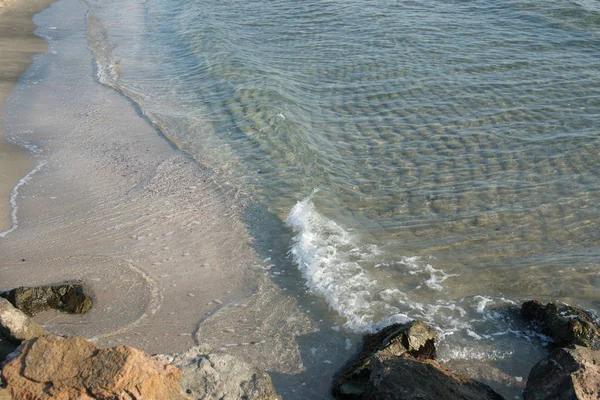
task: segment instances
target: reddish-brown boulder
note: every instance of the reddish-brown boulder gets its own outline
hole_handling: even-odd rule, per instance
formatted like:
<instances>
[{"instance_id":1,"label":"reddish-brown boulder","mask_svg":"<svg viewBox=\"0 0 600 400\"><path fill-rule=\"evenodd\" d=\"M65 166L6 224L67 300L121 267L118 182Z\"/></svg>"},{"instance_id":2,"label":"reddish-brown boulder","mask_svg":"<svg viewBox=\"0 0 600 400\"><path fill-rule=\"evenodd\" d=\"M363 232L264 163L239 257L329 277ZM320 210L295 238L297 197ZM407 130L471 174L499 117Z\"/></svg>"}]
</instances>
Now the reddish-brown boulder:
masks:
<instances>
[{"instance_id":1,"label":"reddish-brown boulder","mask_svg":"<svg viewBox=\"0 0 600 400\"><path fill-rule=\"evenodd\" d=\"M23 399L125 399L181 399L186 398L180 394L180 371L175 367L153 358L141 351L131 347L121 346L105 349L100 349L81 337L63 338L40 337L22 343L19 356L4 366L2 376L7 388L14 398Z\"/></svg>"}]
</instances>

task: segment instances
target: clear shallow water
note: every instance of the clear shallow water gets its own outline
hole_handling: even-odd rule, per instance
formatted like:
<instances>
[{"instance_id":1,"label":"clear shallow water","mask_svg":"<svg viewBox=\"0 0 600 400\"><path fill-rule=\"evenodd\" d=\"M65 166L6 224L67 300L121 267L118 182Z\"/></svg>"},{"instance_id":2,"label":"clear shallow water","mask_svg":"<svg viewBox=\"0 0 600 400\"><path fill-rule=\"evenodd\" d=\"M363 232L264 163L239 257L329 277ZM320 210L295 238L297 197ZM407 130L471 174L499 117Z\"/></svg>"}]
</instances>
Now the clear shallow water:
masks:
<instances>
[{"instance_id":1,"label":"clear shallow water","mask_svg":"<svg viewBox=\"0 0 600 400\"><path fill-rule=\"evenodd\" d=\"M344 330L365 332L394 321L418 318L438 326L443 338L445 359L508 359L529 340L509 308L523 298L557 298L598 311L600 297L598 227L600 191L600 8L595 1L324 1L306 2L149 0L112 2L90 0L89 32L100 81L125 93L177 145L220 173L224 182L237 188L240 202L265 204L289 233L269 240L291 252L289 259L276 267L300 269L297 285L303 285L328 304L332 321L341 321Z\"/></svg>"}]
</instances>

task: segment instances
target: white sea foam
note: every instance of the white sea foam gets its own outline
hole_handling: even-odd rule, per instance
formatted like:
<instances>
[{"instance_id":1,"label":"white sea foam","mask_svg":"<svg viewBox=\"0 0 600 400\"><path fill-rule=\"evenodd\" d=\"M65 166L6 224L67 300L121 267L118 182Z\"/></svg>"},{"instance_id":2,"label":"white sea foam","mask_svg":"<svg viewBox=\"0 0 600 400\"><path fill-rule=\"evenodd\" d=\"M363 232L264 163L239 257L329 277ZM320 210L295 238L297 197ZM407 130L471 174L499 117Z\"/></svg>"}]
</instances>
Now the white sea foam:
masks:
<instances>
[{"instance_id":1,"label":"white sea foam","mask_svg":"<svg viewBox=\"0 0 600 400\"><path fill-rule=\"evenodd\" d=\"M17 200L19 192L19 189L29 181L33 175L46 165L46 162L41 162L30 172L18 182L11 192L10 202L12 209L11 216L12 224L11 228L0 233L0 238L5 237L12 232L17 229L18 225L18 220L17 216L18 212L18 207Z\"/></svg>"},{"instance_id":2,"label":"white sea foam","mask_svg":"<svg viewBox=\"0 0 600 400\"><path fill-rule=\"evenodd\" d=\"M479 299L479 301L477 305L476 310L479 314L483 314L486 306L488 303L492 302L492 299L488 297L481 296L477 296L474 298Z\"/></svg>"},{"instance_id":3,"label":"white sea foam","mask_svg":"<svg viewBox=\"0 0 600 400\"><path fill-rule=\"evenodd\" d=\"M291 253L303 276L310 291L325 298L331 307L346 319L345 328L359 332L372 332L392 323L403 323L415 318L436 324L440 323L449 327L451 332L468 327L462 322L466 311L452 302L439 301L434 304L423 304L409 299L406 293L397 288L386 288L384 282L378 282L371 272L362 266L366 263L371 263L383 252L374 244L361 244L356 234L319 213L312 201L315 192L295 205L284 222L296 232ZM438 291L443 290L442 283L452 275L435 268L418 257L404 257L398 262L377 265L377 267L388 266L401 266L410 274L422 276L422 286Z\"/></svg>"},{"instance_id":4,"label":"white sea foam","mask_svg":"<svg viewBox=\"0 0 600 400\"><path fill-rule=\"evenodd\" d=\"M89 12L87 18L88 26L89 42L90 48L94 54L96 65L96 74L100 83L110 87L117 88L117 84L120 74L120 64L118 60L114 59L112 54L114 45L109 40L106 30L100 21L91 14Z\"/></svg>"},{"instance_id":5,"label":"white sea foam","mask_svg":"<svg viewBox=\"0 0 600 400\"><path fill-rule=\"evenodd\" d=\"M452 359L473 360L499 360L509 357L521 348L527 348L533 354L530 332L523 332L514 322L509 311L517 305L513 301L498 297L475 295L459 299L439 298L446 294L443 283L454 275L435 267L431 257L402 257L394 261L386 260L389 255L373 244L361 243L359 235L319 213L313 201L315 192L294 206L284 222L295 231L294 243L290 251L311 292L324 297L332 309L346 320L344 328L357 332L374 332L394 323L403 323L416 319L423 321L436 329L440 347L440 359L447 361ZM399 277L403 275L408 278L404 287L396 280L377 279L379 275L386 276L386 272ZM490 342L499 348L490 351ZM335 325L332 330L340 330Z\"/></svg>"},{"instance_id":6,"label":"white sea foam","mask_svg":"<svg viewBox=\"0 0 600 400\"><path fill-rule=\"evenodd\" d=\"M403 269L408 274L414 276L423 276L422 284L427 288L438 291L442 291L444 288L442 283L451 277L460 276L457 274L449 274L440 269L437 269L420 256L411 256L409 257L402 257L399 261L380 263L375 265L376 268L386 268ZM420 289L422 286L416 287Z\"/></svg>"},{"instance_id":7,"label":"white sea foam","mask_svg":"<svg viewBox=\"0 0 600 400\"><path fill-rule=\"evenodd\" d=\"M511 357L515 352L511 350L485 349L477 349L470 347L454 347L456 348L446 349L439 357L439 361L443 362L447 362L451 360L502 360Z\"/></svg>"},{"instance_id":8,"label":"white sea foam","mask_svg":"<svg viewBox=\"0 0 600 400\"><path fill-rule=\"evenodd\" d=\"M371 331L374 322L370 304L372 300L371 291L377 286L377 282L369 272L362 268L357 259L361 257L354 252L351 260L349 256L351 249L357 248L358 243L353 235L335 222L318 213L312 201L312 195L295 204L285 222L297 232L291 252L310 290L314 293L323 296L331 307L347 320L345 327L358 331Z\"/></svg>"}]
</instances>

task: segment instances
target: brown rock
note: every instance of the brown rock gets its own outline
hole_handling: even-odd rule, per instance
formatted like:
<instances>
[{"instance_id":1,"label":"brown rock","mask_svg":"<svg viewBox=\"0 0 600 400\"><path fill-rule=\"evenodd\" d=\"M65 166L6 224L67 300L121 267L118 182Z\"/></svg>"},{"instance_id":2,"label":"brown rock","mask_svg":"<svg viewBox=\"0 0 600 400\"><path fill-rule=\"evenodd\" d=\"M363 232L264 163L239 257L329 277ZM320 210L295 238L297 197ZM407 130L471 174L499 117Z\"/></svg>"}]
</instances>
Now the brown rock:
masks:
<instances>
[{"instance_id":1,"label":"brown rock","mask_svg":"<svg viewBox=\"0 0 600 400\"><path fill-rule=\"evenodd\" d=\"M545 305L538 301L534 300L523 302L521 309L521 315L528 321L534 324L544 334L552 338L556 346L560 347L565 346L576 345L594 348L596 349L600 348L600 331L593 318L585 310L565 304L550 302Z\"/></svg>"},{"instance_id":2,"label":"brown rock","mask_svg":"<svg viewBox=\"0 0 600 400\"><path fill-rule=\"evenodd\" d=\"M558 348L552 351L545 360L541 361L531 369L526 388L523 394L525 400L597 400L600 396L600 351L578 346L570 348Z\"/></svg>"},{"instance_id":3,"label":"brown rock","mask_svg":"<svg viewBox=\"0 0 600 400\"><path fill-rule=\"evenodd\" d=\"M484 384L460 375L455 374L445 370L434 360L417 360L409 356L393 357L385 357L377 356L371 362L371 373L370 377L371 389L365 398L372 400L390 400L394 399L409 400L419 400L423 399L434 400L505 400L500 395Z\"/></svg>"},{"instance_id":4,"label":"brown rock","mask_svg":"<svg viewBox=\"0 0 600 400\"><path fill-rule=\"evenodd\" d=\"M18 309L14 308L10 302L0 297L0 335L7 340L16 344L22 343L20 341L31 339L48 333L43 328Z\"/></svg>"},{"instance_id":5,"label":"brown rock","mask_svg":"<svg viewBox=\"0 0 600 400\"><path fill-rule=\"evenodd\" d=\"M67 283L54 285L34 287L19 287L11 290L0 295L10 301L14 306L28 315L32 316L39 312L49 309L54 309L70 313L82 314L90 310L93 304L92 299L81 284L75 283Z\"/></svg>"},{"instance_id":6,"label":"brown rock","mask_svg":"<svg viewBox=\"0 0 600 400\"><path fill-rule=\"evenodd\" d=\"M363 349L357 360L349 365L334 382L331 390L337 399L370 400L415 400L419 399L440 400L502 400L503 398L486 385L443 369L434 359L436 355L435 342L436 334L431 328L419 321L415 321L407 324L394 324L373 335L365 336Z\"/></svg>"},{"instance_id":7,"label":"brown rock","mask_svg":"<svg viewBox=\"0 0 600 400\"><path fill-rule=\"evenodd\" d=\"M8 390L1 388L0 389L0 400L13 400L13 398Z\"/></svg>"},{"instance_id":8,"label":"brown rock","mask_svg":"<svg viewBox=\"0 0 600 400\"><path fill-rule=\"evenodd\" d=\"M13 397L21 399L134 399L184 399L179 390L180 373L177 368L152 358L144 352L130 347L120 346L100 350L91 343L81 337L63 338L40 337L23 343L18 357L6 364L2 371L2 377Z\"/></svg>"},{"instance_id":9,"label":"brown rock","mask_svg":"<svg viewBox=\"0 0 600 400\"><path fill-rule=\"evenodd\" d=\"M434 359L436 354L435 345L436 334L430 327L419 321L415 321L405 324L393 324L372 335L366 335L363 340L363 348L357 359L344 369L334 382L332 388L333 394L341 398L356 392L358 397L347 397L350 398L360 398L370 387L369 379L371 371L370 360L378 354L389 356L401 356L408 352L417 358Z\"/></svg>"}]
</instances>

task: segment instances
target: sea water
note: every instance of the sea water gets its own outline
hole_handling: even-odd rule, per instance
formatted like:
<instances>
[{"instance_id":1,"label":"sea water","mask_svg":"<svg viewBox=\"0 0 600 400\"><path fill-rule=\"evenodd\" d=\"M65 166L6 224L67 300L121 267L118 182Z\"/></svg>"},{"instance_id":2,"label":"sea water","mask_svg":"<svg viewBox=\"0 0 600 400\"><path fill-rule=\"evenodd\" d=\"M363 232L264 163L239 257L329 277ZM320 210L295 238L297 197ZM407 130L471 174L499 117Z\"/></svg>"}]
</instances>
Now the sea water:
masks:
<instances>
[{"instance_id":1,"label":"sea water","mask_svg":"<svg viewBox=\"0 0 600 400\"><path fill-rule=\"evenodd\" d=\"M474 359L497 368L487 379L518 387L545 343L518 320L518 303L527 298L563 300L595 312L600 309L599 249L600 228L600 5L590 0L477 0L473 1L401 0L238 1L226 0L86 0L89 41L99 82L120 91L137 105L144 116L177 146L214 170L223 184L235 188L236 197L248 207L262 207L270 218L271 235L263 235L261 221L249 221L249 228L263 248L279 248L286 255L275 267L265 259L265 270L297 271L284 282L322 300L333 328L359 333L372 332L390 323L419 319L433 325L440 334L440 358L459 369Z\"/></svg>"}]
</instances>

